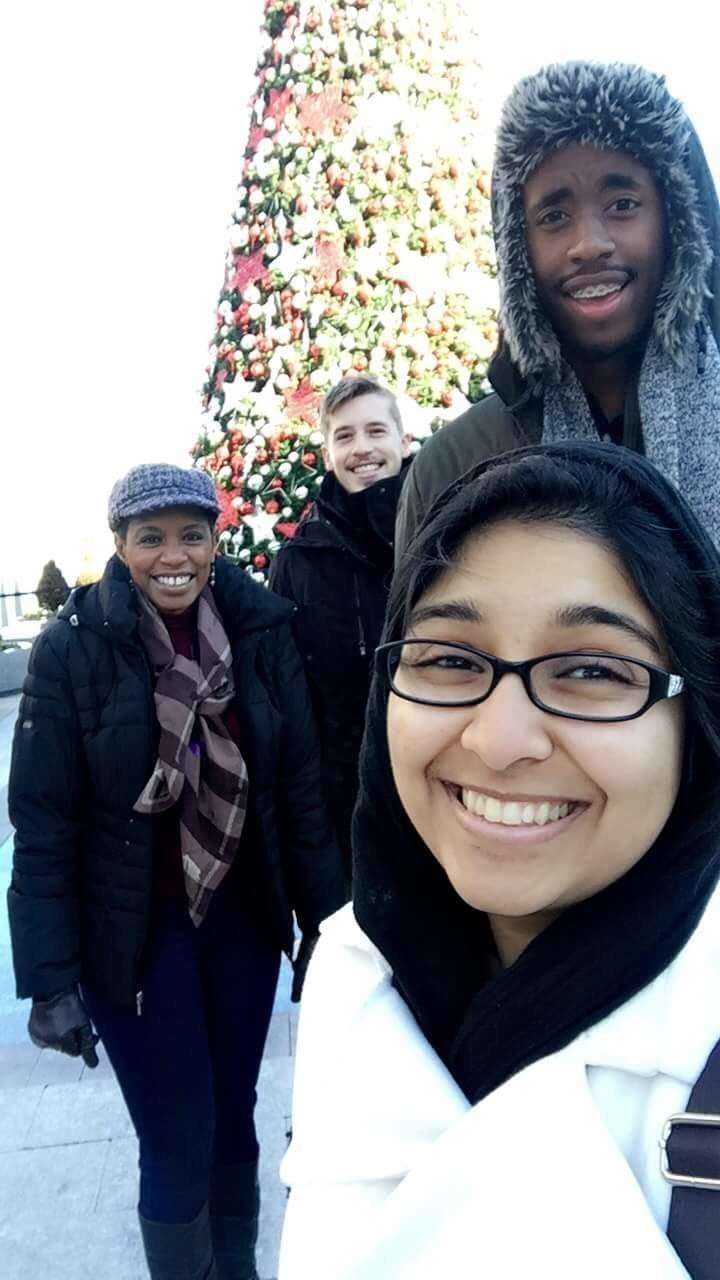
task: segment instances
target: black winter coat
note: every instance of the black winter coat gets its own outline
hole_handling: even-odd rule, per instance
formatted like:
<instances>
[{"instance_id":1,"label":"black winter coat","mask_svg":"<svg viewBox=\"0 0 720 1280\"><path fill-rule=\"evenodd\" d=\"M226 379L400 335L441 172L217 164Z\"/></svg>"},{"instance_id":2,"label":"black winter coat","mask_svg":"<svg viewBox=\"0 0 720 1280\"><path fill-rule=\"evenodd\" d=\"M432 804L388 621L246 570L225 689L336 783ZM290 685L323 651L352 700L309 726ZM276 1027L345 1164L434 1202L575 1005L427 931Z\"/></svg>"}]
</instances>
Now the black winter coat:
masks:
<instances>
[{"instance_id":1,"label":"black winter coat","mask_svg":"<svg viewBox=\"0 0 720 1280\"><path fill-rule=\"evenodd\" d=\"M346 875L350 877L350 824L357 793L358 763L375 648L380 641L393 565L394 524L399 496L408 468L407 462L399 474L352 495L346 492L331 472L326 474L314 506L276 558L270 571L270 587L296 604L294 630L308 680L321 738L324 783L336 836L344 858Z\"/></svg>"},{"instance_id":2,"label":"black winter coat","mask_svg":"<svg viewBox=\"0 0 720 1280\"><path fill-rule=\"evenodd\" d=\"M137 613L127 568L113 556L100 583L74 592L57 620L45 627L33 649L16 725L9 786L10 818L16 830L14 865L8 903L18 996L46 999L85 980L118 1004L131 1005L142 984L143 959L150 926L151 890L159 819L134 812L134 805L155 764L158 736L151 672L137 634ZM345 900L342 876L322 794L317 737L301 663L291 633L292 610L238 569L218 559L214 595L232 646L236 690L234 709L241 727L241 748L249 773L248 811L235 873L263 898L277 942L289 953L293 940L292 912L308 935Z\"/></svg>"}]
</instances>

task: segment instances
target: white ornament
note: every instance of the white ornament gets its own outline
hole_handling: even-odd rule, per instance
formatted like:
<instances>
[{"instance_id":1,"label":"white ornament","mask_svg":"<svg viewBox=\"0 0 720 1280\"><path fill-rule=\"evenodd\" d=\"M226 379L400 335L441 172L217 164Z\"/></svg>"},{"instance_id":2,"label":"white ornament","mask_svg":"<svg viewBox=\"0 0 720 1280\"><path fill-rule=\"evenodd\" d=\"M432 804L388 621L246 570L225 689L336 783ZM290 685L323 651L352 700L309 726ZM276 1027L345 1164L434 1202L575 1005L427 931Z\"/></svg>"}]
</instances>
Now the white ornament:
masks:
<instances>
[{"instance_id":1,"label":"white ornament","mask_svg":"<svg viewBox=\"0 0 720 1280\"><path fill-rule=\"evenodd\" d=\"M288 460L291 464L295 464L299 459L299 455L297 451L291 451L288 455Z\"/></svg>"},{"instance_id":2,"label":"white ornament","mask_svg":"<svg viewBox=\"0 0 720 1280\"><path fill-rule=\"evenodd\" d=\"M247 486L252 492L256 492L264 487L264 480L262 476L257 474L252 474L247 481Z\"/></svg>"},{"instance_id":3,"label":"white ornament","mask_svg":"<svg viewBox=\"0 0 720 1280\"><path fill-rule=\"evenodd\" d=\"M249 231L246 225L241 225L235 224L232 229L231 234L231 243L234 248L243 248L249 243Z\"/></svg>"},{"instance_id":4,"label":"white ornament","mask_svg":"<svg viewBox=\"0 0 720 1280\"><path fill-rule=\"evenodd\" d=\"M308 494L308 490L306 486L302 485L295 488L294 495L301 501L307 498Z\"/></svg>"}]
</instances>

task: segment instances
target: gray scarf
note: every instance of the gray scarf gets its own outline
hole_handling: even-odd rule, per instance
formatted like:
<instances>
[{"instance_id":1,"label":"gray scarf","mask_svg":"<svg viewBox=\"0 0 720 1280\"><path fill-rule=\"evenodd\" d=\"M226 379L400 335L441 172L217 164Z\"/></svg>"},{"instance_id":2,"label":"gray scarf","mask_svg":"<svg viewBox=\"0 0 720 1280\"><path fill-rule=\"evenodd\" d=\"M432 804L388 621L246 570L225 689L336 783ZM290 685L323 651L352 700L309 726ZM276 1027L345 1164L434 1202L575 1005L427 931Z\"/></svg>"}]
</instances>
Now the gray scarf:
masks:
<instances>
[{"instance_id":1,"label":"gray scarf","mask_svg":"<svg viewBox=\"0 0 720 1280\"><path fill-rule=\"evenodd\" d=\"M651 337L644 357L639 380L638 395L645 455L687 500L715 543L720 549L720 354L713 334L706 328L703 341L696 338L688 344L684 356L675 364L661 351L656 337ZM598 433L584 392L574 374L565 365L563 381L545 389L542 442L547 443L598 439Z\"/></svg>"}]
</instances>

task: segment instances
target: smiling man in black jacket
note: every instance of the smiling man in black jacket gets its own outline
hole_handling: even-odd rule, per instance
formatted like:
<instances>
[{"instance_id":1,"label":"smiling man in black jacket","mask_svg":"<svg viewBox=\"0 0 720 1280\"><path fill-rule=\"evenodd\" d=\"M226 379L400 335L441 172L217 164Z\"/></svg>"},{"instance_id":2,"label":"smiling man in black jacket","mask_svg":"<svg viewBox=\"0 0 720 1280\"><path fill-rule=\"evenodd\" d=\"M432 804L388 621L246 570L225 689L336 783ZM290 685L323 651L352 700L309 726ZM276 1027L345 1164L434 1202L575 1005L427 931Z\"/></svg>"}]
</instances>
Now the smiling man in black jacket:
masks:
<instances>
[{"instance_id":1,"label":"smiling man in black jacket","mask_svg":"<svg viewBox=\"0 0 720 1280\"><path fill-rule=\"evenodd\" d=\"M296 636L308 679L321 735L324 777L334 830L343 855L348 883L351 876L350 822L357 792L357 770L374 650L380 639L393 560L393 535L397 504L407 465L410 437L404 430L397 401L392 393L372 378L361 376L343 378L324 398L320 422L325 440L323 451L327 471L312 509L301 522L292 540L280 551L271 569L270 586L297 604Z\"/></svg>"},{"instance_id":2,"label":"smiling man in black jacket","mask_svg":"<svg viewBox=\"0 0 720 1280\"><path fill-rule=\"evenodd\" d=\"M494 392L428 441L416 459L402 498L395 546L398 556L442 491L482 460L528 444L603 439L643 452L682 493L720 546L720 353L720 212L714 184L699 140L681 104L669 94L663 78L638 66L576 62L547 67L517 84L505 104L498 132L493 175L492 211L500 290L500 345L488 372Z\"/></svg>"}]
</instances>

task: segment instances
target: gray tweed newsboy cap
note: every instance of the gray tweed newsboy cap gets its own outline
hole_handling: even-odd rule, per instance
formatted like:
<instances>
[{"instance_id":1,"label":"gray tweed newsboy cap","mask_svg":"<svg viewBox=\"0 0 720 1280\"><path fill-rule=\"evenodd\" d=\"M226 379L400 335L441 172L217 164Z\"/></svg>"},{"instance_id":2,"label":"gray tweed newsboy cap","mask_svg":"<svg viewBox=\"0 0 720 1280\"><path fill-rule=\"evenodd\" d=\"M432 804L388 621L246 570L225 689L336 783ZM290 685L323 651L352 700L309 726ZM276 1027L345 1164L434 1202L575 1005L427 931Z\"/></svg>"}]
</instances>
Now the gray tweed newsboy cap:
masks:
<instances>
[{"instance_id":1,"label":"gray tweed newsboy cap","mask_svg":"<svg viewBox=\"0 0 720 1280\"><path fill-rule=\"evenodd\" d=\"M219 506L213 482L206 473L169 464L142 464L133 468L113 486L108 503L108 519L110 528L113 532L117 531L123 521L131 517L178 507L190 507L197 508L216 518L219 514Z\"/></svg>"}]
</instances>

